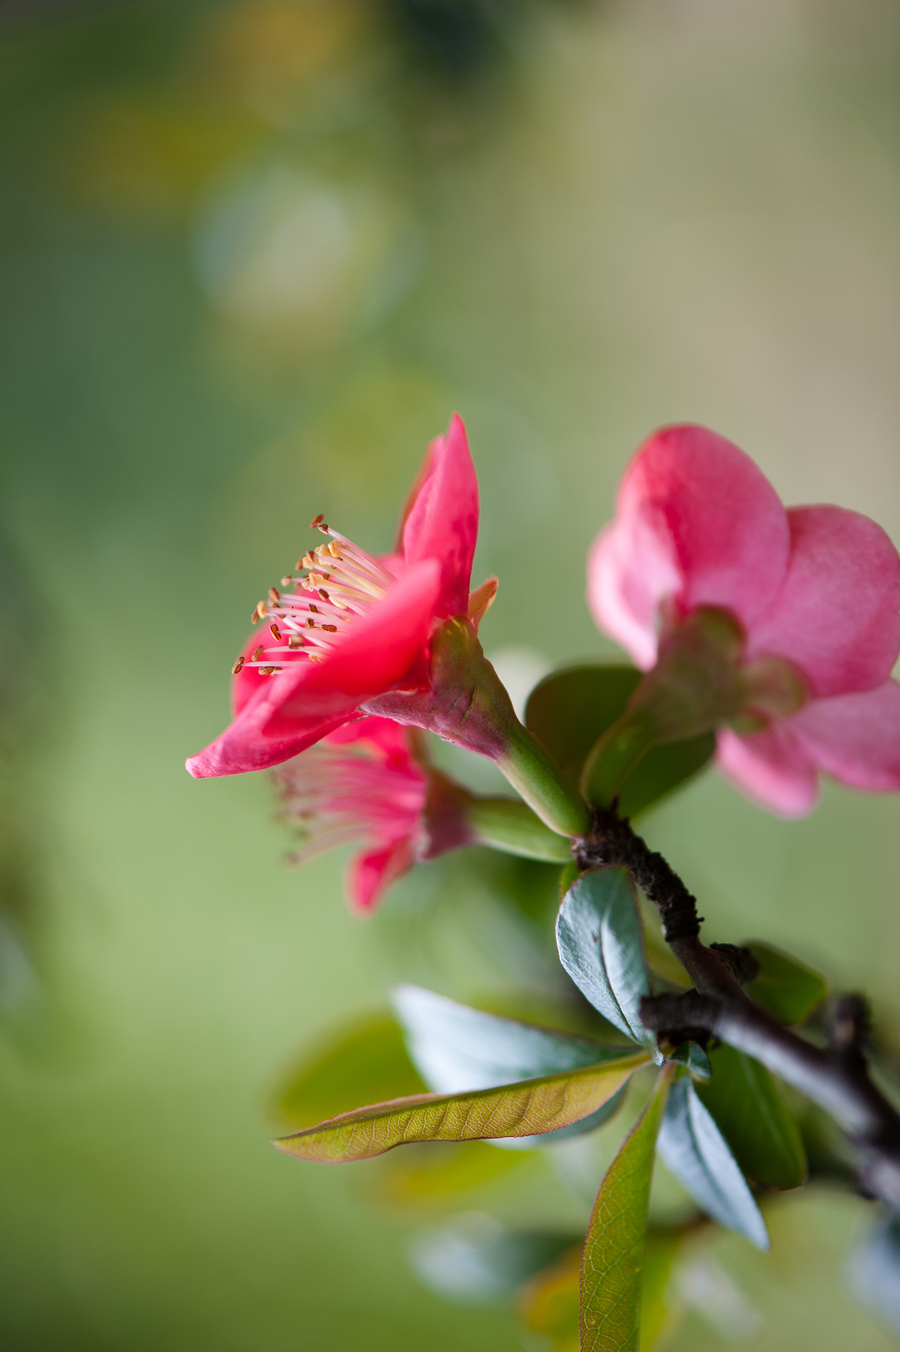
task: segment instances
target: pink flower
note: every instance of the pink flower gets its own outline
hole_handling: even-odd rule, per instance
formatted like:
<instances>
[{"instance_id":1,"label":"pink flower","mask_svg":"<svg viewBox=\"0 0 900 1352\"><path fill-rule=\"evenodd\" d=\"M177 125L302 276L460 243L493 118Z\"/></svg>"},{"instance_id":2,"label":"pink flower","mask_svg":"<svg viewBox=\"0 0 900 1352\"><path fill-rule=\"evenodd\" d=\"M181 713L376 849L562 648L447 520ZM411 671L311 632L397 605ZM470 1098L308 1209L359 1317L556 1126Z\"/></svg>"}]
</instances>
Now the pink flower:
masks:
<instances>
[{"instance_id":1,"label":"pink flower","mask_svg":"<svg viewBox=\"0 0 900 1352\"><path fill-rule=\"evenodd\" d=\"M372 717L344 726L277 769L274 779L283 803L283 815L300 828L305 840L291 860L302 864L336 847L351 845L362 847L349 863L346 892L353 906L365 912L374 908L391 885L411 868L417 859L429 857L431 840L424 820L429 786L428 773L412 750L415 734L390 720Z\"/></svg>"},{"instance_id":2,"label":"pink flower","mask_svg":"<svg viewBox=\"0 0 900 1352\"><path fill-rule=\"evenodd\" d=\"M429 683L429 642L435 628L452 616L468 615L475 626L495 594L494 580L468 595L478 522L478 486L462 420L455 414L445 436L432 443L402 515L396 553L381 558L370 555L317 519L313 524L332 538L298 562L299 576L287 576L254 611L253 622L260 626L247 641L234 669L232 723L209 747L186 762L196 778L265 769L290 759L354 717L362 704L390 692L427 690Z\"/></svg>"},{"instance_id":3,"label":"pink flower","mask_svg":"<svg viewBox=\"0 0 900 1352\"><path fill-rule=\"evenodd\" d=\"M753 799L783 816L803 816L814 807L822 770L848 785L875 791L900 790L900 686L889 677L900 648L900 558L886 533L866 516L831 505L784 508L771 485L751 460L733 444L703 427L687 425L663 429L650 438L634 456L620 484L615 521L597 536L588 557L588 600L597 624L626 648L641 669L654 666L661 626L676 623L702 605L726 610L738 621L744 634L743 668L763 657L780 659L800 678L806 698L791 716L768 715L752 733L724 727L718 732L718 763L724 774Z\"/></svg>"}]
</instances>

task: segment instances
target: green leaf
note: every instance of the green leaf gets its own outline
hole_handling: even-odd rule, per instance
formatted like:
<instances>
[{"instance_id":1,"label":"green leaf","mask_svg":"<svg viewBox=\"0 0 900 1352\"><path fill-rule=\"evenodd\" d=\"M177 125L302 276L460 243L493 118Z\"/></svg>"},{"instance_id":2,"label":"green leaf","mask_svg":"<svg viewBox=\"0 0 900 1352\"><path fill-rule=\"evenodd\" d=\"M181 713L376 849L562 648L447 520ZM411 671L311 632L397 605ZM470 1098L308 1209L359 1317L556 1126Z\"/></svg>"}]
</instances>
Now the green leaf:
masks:
<instances>
[{"instance_id":1,"label":"green leaf","mask_svg":"<svg viewBox=\"0 0 900 1352\"><path fill-rule=\"evenodd\" d=\"M526 708L525 724L543 744L573 785L578 785L585 760L600 736L620 718L642 675L631 667L598 664L567 668L550 674L533 690ZM692 777L712 758L716 740L711 732L695 737L652 747L622 783L619 808L623 816L635 817Z\"/></svg>"},{"instance_id":2,"label":"green leaf","mask_svg":"<svg viewBox=\"0 0 900 1352\"><path fill-rule=\"evenodd\" d=\"M596 1199L586 1235L581 1274L581 1348L588 1352L637 1352L641 1309L641 1277L655 1144L666 1101L669 1073L665 1071L659 1078L654 1093L617 1154L604 1179Z\"/></svg>"},{"instance_id":3,"label":"green leaf","mask_svg":"<svg viewBox=\"0 0 900 1352\"><path fill-rule=\"evenodd\" d=\"M531 1279L522 1292L520 1303L527 1330L543 1335L541 1346L546 1345L547 1352L579 1352L579 1295L582 1248L581 1244L567 1252L552 1266ZM673 1268L685 1231L681 1229L650 1226L646 1233L640 1279L639 1349L649 1352L668 1341L684 1317L684 1306L671 1280Z\"/></svg>"},{"instance_id":4,"label":"green leaf","mask_svg":"<svg viewBox=\"0 0 900 1352\"><path fill-rule=\"evenodd\" d=\"M273 1142L279 1149L296 1157L327 1163L347 1162L375 1157L399 1145L422 1142L524 1137L570 1125L600 1108L624 1085L632 1072L649 1058L639 1053L618 1061L544 1077L509 1086L452 1095L419 1095L361 1108Z\"/></svg>"},{"instance_id":5,"label":"green leaf","mask_svg":"<svg viewBox=\"0 0 900 1352\"><path fill-rule=\"evenodd\" d=\"M276 1112L289 1126L306 1127L349 1110L363 1101L373 1102L423 1092L427 1087L410 1060L399 1024L389 1014L379 1013L356 1023L331 1036L312 1052L307 1054L286 1080L276 1097Z\"/></svg>"},{"instance_id":6,"label":"green leaf","mask_svg":"<svg viewBox=\"0 0 900 1352\"><path fill-rule=\"evenodd\" d=\"M405 1033L410 1057L427 1085L437 1093L453 1093L514 1083L522 1080L618 1059L627 1054L622 1047L608 1047L587 1039L477 1010L414 985L397 986L392 997L397 1017ZM620 1108L624 1089L587 1118L549 1134L554 1142L563 1134L575 1135L596 1129ZM535 1144L543 1144L543 1137L537 1137Z\"/></svg>"},{"instance_id":7,"label":"green leaf","mask_svg":"<svg viewBox=\"0 0 900 1352\"><path fill-rule=\"evenodd\" d=\"M690 1077L685 1077L673 1084L659 1138L659 1151L668 1168L680 1181L703 1211L725 1228L735 1230L760 1249L768 1249L769 1242L765 1224L750 1190L719 1128L698 1096Z\"/></svg>"},{"instance_id":8,"label":"green leaf","mask_svg":"<svg viewBox=\"0 0 900 1352\"><path fill-rule=\"evenodd\" d=\"M709 1056L699 1044L693 1041L688 1041L679 1045L669 1058L673 1062L690 1070L693 1074L701 1077L706 1080L710 1079L712 1072Z\"/></svg>"},{"instance_id":9,"label":"green leaf","mask_svg":"<svg viewBox=\"0 0 900 1352\"><path fill-rule=\"evenodd\" d=\"M741 1170L757 1182L783 1190L801 1186L807 1177L807 1161L800 1130L768 1070L749 1056L730 1047L722 1045L710 1053L713 1074L709 1084L697 1086L697 1092L724 1135Z\"/></svg>"},{"instance_id":10,"label":"green leaf","mask_svg":"<svg viewBox=\"0 0 900 1352\"><path fill-rule=\"evenodd\" d=\"M587 998L608 1021L634 1040L652 1048L657 1056L655 1036L644 1028L640 1015L641 999L651 993L650 971L645 957L643 929L630 874L627 868L616 866L591 869L580 875L563 899L557 920L557 944L562 965Z\"/></svg>"},{"instance_id":11,"label":"green leaf","mask_svg":"<svg viewBox=\"0 0 900 1352\"><path fill-rule=\"evenodd\" d=\"M757 1003L787 1025L803 1022L827 997L829 989L826 979L818 972L778 949L766 943L754 941L745 945L760 962L760 972L756 979L747 985L747 991Z\"/></svg>"}]
</instances>

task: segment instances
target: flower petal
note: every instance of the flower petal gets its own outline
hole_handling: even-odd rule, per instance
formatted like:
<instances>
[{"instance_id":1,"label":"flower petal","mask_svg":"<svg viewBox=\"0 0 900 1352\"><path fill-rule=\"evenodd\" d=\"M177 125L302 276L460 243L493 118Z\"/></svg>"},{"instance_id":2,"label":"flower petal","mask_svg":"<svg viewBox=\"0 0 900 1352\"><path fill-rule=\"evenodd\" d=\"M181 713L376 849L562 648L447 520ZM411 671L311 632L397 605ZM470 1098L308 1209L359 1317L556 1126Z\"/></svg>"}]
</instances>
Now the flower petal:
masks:
<instances>
[{"instance_id":1,"label":"flower petal","mask_svg":"<svg viewBox=\"0 0 900 1352\"><path fill-rule=\"evenodd\" d=\"M411 669L423 652L430 630L440 583L440 568L435 560L425 560L409 570L320 662L297 663L266 679L267 685L257 691L228 728L206 749L186 762L190 773L199 778L269 768L299 753L345 722L362 702L395 687L407 675L411 685L419 683Z\"/></svg>"},{"instance_id":2,"label":"flower petal","mask_svg":"<svg viewBox=\"0 0 900 1352\"><path fill-rule=\"evenodd\" d=\"M660 602L672 595L684 612L702 603L730 609L747 629L770 604L782 582L788 562L790 540L787 515L774 489L750 458L728 440L701 426L684 425L662 429L647 441L632 460L619 487L615 522L596 538L588 559L588 601L598 626L623 644L641 667L650 667L655 659Z\"/></svg>"},{"instance_id":3,"label":"flower petal","mask_svg":"<svg viewBox=\"0 0 900 1352\"><path fill-rule=\"evenodd\" d=\"M789 721L790 732L805 754L821 768L843 783L866 790L883 792L900 790L900 685L892 678L874 690L813 701Z\"/></svg>"},{"instance_id":4,"label":"flower petal","mask_svg":"<svg viewBox=\"0 0 900 1352\"><path fill-rule=\"evenodd\" d=\"M815 764L784 726L777 726L749 736L741 736L726 727L718 732L716 766L727 780L758 805L786 818L796 818L808 815L814 809L818 796L818 782Z\"/></svg>"},{"instance_id":5,"label":"flower petal","mask_svg":"<svg viewBox=\"0 0 900 1352\"><path fill-rule=\"evenodd\" d=\"M479 507L477 478L469 450L464 424L458 414L454 414L446 435L432 442L402 519L402 547L407 564L413 564L427 558L437 558L441 565L441 586L436 612L441 618L466 613L472 566L477 538Z\"/></svg>"},{"instance_id":6,"label":"flower petal","mask_svg":"<svg viewBox=\"0 0 900 1352\"><path fill-rule=\"evenodd\" d=\"M790 659L804 672L814 696L830 696L873 689L887 680L900 648L900 559L889 537L874 521L858 513L830 505L790 508L791 553L784 582L768 611L752 626L747 655L772 654Z\"/></svg>"},{"instance_id":7,"label":"flower petal","mask_svg":"<svg viewBox=\"0 0 900 1352\"><path fill-rule=\"evenodd\" d=\"M346 885L349 901L354 908L361 911L371 911L378 905L392 884L411 869L415 861L410 840L404 838L385 847L358 854L351 859L347 872Z\"/></svg>"}]
</instances>

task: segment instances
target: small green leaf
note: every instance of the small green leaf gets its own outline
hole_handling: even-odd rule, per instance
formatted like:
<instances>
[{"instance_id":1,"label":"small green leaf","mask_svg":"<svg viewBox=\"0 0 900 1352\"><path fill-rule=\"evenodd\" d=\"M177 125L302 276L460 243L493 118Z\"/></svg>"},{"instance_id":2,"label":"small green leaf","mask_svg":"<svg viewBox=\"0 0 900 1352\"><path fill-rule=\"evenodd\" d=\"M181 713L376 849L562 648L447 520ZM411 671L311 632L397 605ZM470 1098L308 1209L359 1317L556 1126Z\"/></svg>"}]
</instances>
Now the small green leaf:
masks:
<instances>
[{"instance_id":1,"label":"small green leaf","mask_svg":"<svg viewBox=\"0 0 900 1352\"><path fill-rule=\"evenodd\" d=\"M588 1039L474 1009L417 986L403 985L393 991L393 1005L405 1034L410 1057L429 1088L438 1093L453 1093L514 1083L530 1078L622 1058L625 1053L622 1047L608 1047ZM623 1097L620 1093L590 1116L561 1130L566 1135L575 1135L596 1129L619 1109ZM549 1133L555 1142L561 1132Z\"/></svg>"},{"instance_id":2,"label":"small green leaf","mask_svg":"<svg viewBox=\"0 0 900 1352\"><path fill-rule=\"evenodd\" d=\"M807 1177L807 1161L800 1130L768 1070L749 1056L730 1047L722 1045L710 1053L713 1073L709 1083L697 1087L697 1092L724 1135L741 1170L757 1182L783 1190L799 1187Z\"/></svg>"},{"instance_id":3,"label":"small green leaf","mask_svg":"<svg viewBox=\"0 0 900 1352\"><path fill-rule=\"evenodd\" d=\"M686 1077L673 1084L659 1138L659 1151L668 1168L680 1181L703 1211L724 1227L739 1232L759 1249L768 1249L769 1242L765 1224L750 1190L721 1132L698 1096L690 1077Z\"/></svg>"},{"instance_id":4,"label":"small green leaf","mask_svg":"<svg viewBox=\"0 0 900 1352\"><path fill-rule=\"evenodd\" d=\"M572 785L578 785L585 760L602 734L620 718L642 675L631 667L598 664L567 668L550 674L533 691L526 707L526 724L556 761ZM624 816L634 818L698 772L712 758L716 740L710 732L699 736L656 746L646 753L621 786L619 809Z\"/></svg>"},{"instance_id":5,"label":"small green leaf","mask_svg":"<svg viewBox=\"0 0 900 1352\"><path fill-rule=\"evenodd\" d=\"M693 1041L688 1041L680 1045L671 1055L669 1059L678 1065L686 1067L690 1071L706 1080L710 1079L712 1072L709 1056L699 1044Z\"/></svg>"},{"instance_id":6,"label":"small green leaf","mask_svg":"<svg viewBox=\"0 0 900 1352\"><path fill-rule=\"evenodd\" d=\"M813 969L769 944L754 941L745 945L760 962L760 973L747 987L747 991L757 1003L787 1025L803 1022L827 997L829 989L826 979Z\"/></svg>"},{"instance_id":7,"label":"small green leaf","mask_svg":"<svg viewBox=\"0 0 900 1352\"><path fill-rule=\"evenodd\" d=\"M644 1028L640 1015L641 999L651 993L650 971L645 957L643 928L637 907L630 873L625 867L614 866L591 869L579 876L563 899L557 921L557 944L562 965L587 998L609 1022L633 1039L656 1050L655 1036Z\"/></svg>"},{"instance_id":8,"label":"small green leaf","mask_svg":"<svg viewBox=\"0 0 900 1352\"><path fill-rule=\"evenodd\" d=\"M586 1237L581 1272L581 1348L588 1352L637 1352L641 1310L641 1276L655 1145L665 1105L670 1071L660 1076L653 1095L625 1140L604 1179L594 1205Z\"/></svg>"},{"instance_id":9,"label":"small green leaf","mask_svg":"<svg viewBox=\"0 0 900 1352\"><path fill-rule=\"evenodd\" d=\"M286 1080L276 1097L276 1112L289 1126L306 1127L354 1108L361 1100L372 1102L423 1092L427 1087L416 1071L407 1053L401 1028L390 1014L379 1013L356 1023L329 1037L316 1049L307 1054Z\"/></svg>"},{"instance_id":10,"label":"small green leaf","mask_svg":"<svg viewBox=\"0 0 900 1352\"><path fill-rule=\"evenodd\" d=\"M279 1149L296 1157L327 1163L347 1162L375 1157L399 1145L421 1142L525 1137L570 1125L598 1109L618 1092L636 1068L648 1061L646 1054L639 1053L610 1063L538 1078L514 1085L453 1095L419 1095L361 1108L273 1142Z\"/></svg>"}]
</instances>

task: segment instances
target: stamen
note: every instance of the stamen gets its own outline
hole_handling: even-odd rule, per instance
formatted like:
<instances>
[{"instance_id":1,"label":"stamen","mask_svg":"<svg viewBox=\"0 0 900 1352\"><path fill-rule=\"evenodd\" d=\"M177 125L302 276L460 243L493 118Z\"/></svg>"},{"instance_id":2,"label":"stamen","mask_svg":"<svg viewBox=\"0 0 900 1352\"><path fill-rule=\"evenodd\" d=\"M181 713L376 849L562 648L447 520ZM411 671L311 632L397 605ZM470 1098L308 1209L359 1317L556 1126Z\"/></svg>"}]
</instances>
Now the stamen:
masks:
<instances>
[{"instance_id":1,"label":"stamen","mask_svg":"<svg viewBox=\"0 0 900 1352\"><path fill-rule=\"evenodd\" d=\"M242 655L236 661L232 669L232 674L236 676L239 674L243 667L245 660L244 656Z\"/></svg>"},{"instance_id":2,"label":"stamen","mask_svg":"<svg viewBox=\"0 0 900 1352\"><path fill-rule=\"evenodd\" d=\"M299 576L287 575L281 579L282 590L271 586L267 599L259 602L253 613L253 624L265 617L269 618L268 628L277 647L257 647L249 659L242 659L239 670L250 666L266 676L284 668L274 662L322 661L356 617L366 614L372 604L383 598L396 579L377 560L329 527L320 513L310 525L332 538L306 553L297 564Z\"/></svg>"}]
</instances>

